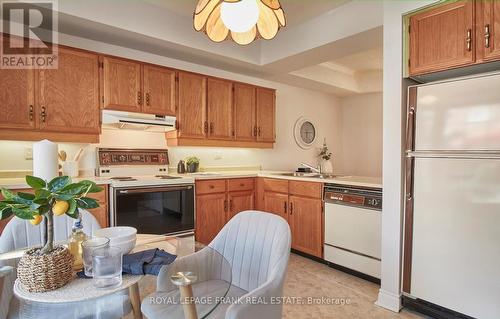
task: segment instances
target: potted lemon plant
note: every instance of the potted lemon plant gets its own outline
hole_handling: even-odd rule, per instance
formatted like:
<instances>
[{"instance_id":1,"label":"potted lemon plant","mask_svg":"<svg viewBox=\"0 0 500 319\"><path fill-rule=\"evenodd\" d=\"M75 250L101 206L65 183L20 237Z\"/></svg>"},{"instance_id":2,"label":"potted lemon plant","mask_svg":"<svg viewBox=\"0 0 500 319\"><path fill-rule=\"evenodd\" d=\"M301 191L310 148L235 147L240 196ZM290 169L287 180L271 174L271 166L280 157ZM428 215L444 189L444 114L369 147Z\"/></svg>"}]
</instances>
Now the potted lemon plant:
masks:
<instances>
[{"instance_id":1,"label":"potted lemon plant","mask_svg":"<svg viewBox=\"0 0 500 319\"><path fill-rule=\"evenodd\" d=\"M26 176L26 183L33 188L34 194L19 192L15 193L4 188L0 189L4 199L0 201L0 219L6 219L13 215L19 218L28 220L34 225L39 225L45 218L44 241L42 248L34 248L25 252L18 265L18 279L29 292L41 292L56 289L63 286L71 280L72 276L73 257L66 247L54 244L54 216L60 216L65 214L73 218L79 218L79 209L90 209L99 207L98 202L94 199L87 197L88 194L103 191L94 182L86 180L75 183L67 176L57 177L48 182L40 178L32 176Z\"/></svg>"}]
</instances>

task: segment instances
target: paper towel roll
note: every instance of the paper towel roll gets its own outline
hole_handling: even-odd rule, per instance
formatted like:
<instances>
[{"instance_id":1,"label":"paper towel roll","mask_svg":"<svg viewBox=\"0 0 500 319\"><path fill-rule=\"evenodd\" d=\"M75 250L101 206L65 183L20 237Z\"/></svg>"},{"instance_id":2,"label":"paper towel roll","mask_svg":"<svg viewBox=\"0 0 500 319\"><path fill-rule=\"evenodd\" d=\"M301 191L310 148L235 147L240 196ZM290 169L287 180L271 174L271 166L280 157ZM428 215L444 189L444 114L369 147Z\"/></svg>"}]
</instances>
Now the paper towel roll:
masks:
<instances>
[{"instance_id":1,"label":"paper towel roll","mask_svg":"<svg viewBox=\"0 0 500 319\"><path fill-rule=\"evenodd\" d=\"M43 140L33 144L33 175L43 179L49 181L58 176L58 146L57 144L47 140Z\"/></svg>"}]
</instances>

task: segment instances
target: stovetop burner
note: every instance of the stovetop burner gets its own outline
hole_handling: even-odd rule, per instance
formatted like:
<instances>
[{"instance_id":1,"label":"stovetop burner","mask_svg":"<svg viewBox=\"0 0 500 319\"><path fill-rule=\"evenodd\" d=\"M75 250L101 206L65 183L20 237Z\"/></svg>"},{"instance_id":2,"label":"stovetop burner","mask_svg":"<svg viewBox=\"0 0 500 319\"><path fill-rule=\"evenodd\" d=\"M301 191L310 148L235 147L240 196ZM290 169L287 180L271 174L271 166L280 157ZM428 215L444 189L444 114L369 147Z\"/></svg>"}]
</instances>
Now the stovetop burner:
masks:
<instances>
[{"instance_id":1,"label":"stovetop burner","mask_svg":"<svg viewBox=\"0 0 500 319\"><path fill-rule=\"evenodd\" d=\"M181 177L166 175L157 175L154 177L161 179L181 179Z\"/></svg>"},{"instance_id":2,"label":"stovetop burner","mask_svg":"<svg viewBox=\"0 0 500 319\"><path fill-rule=\"evenodd\" d=\"M132 177L112 177L109 179L113 180L122 181L137 181L137 179Z\"/></svg>"}]
</instances>

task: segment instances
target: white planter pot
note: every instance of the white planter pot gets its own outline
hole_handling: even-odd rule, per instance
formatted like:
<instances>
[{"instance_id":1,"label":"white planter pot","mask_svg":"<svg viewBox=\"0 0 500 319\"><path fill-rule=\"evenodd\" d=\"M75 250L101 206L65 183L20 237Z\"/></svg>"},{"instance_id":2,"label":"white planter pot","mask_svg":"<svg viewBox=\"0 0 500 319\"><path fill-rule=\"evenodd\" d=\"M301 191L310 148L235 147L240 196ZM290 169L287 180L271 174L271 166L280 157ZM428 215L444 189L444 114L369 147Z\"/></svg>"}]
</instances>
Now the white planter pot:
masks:
<instances>
[{"instance_id":1,"label":"white planter pot","mask_svg":"<svg viewBox=\"0 0 500 319\"><path fill-rule=\"evenodd\" d=\"M333 164L331 160L323 160L321 166L322 170L322 173L329 174L333 174Z\"/></svg>"}]
</instances>

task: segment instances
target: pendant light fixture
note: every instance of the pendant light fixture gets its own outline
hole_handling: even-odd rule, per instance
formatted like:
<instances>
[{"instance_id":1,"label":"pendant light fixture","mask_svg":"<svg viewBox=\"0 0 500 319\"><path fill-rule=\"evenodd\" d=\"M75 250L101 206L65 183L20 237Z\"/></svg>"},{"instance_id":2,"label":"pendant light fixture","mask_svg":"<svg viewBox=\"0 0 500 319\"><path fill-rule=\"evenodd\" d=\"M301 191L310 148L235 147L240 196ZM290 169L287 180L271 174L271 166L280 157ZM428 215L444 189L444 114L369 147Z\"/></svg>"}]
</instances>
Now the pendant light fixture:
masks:
<instances>
[{"instance_id":1,"label":"pendant light fixture","mask_svg":"<svg viewBox=\"0 0 500 319\"><path fill-rule=\"evenodd\" d=\"M269 40L275 37L280 28L286 26L286 21L285 16L280 4L279 0L199 0L194 13L194 26L195 30L204 32L212 41L221 42L227 39L231 39L235 42L241 45L245 45L251 43L257 38L261 38Z\"/></svg>"}]
</instances>

